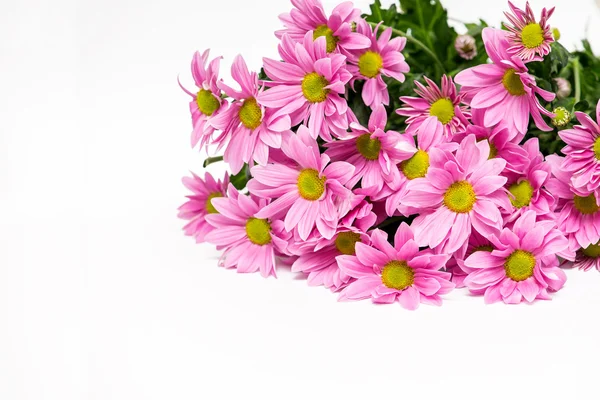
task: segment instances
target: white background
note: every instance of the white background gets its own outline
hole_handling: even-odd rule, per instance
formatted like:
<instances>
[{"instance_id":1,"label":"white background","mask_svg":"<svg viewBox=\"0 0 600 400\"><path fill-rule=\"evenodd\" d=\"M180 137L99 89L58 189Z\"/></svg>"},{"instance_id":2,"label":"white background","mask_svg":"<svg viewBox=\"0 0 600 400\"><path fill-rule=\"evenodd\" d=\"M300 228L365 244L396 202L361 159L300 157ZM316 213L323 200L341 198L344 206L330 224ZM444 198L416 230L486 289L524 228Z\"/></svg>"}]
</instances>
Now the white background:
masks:
<instances>
[{"instance_id":1,"label":"white background","mask_svg":"<svg viewBox=\"0 0 600 400\"><path fill-rule=\"evenodd\" d=\"M242 53L252 68L259 68L262 55L276 57L274 30L281 26L276 16L290 8L288 1L127 0L81 1L2 0L0 8L0 400L270 399L439 398L474 399L599 399L598 364L600 357L600 273L568 271L569 282L553 301L519 306L484 306L483 300L455 290L440 308L424 306L412 313L397 306L375 306L367 302L337 304L335 296L320 288L312 288L283 269L278 280L237 274L216 267L217 252L208 245L196 245L182 234L176 211L186 193L179 180L190 169L200 173L201 157L189 148L188 97L176 86L177 73L190 86L189 63L193 51L210 47L224 57L225 77L234 54ZM600 52L600 11L593 0L553 0L558 9L551 21L563 32L563 44L573 49L586 30ZM467 21L480 17L497 24L507 6L504 1L445 0L452 17ZM534 0L536 14L548 2ZM365 11L367 0L356 2ZM330 11L335 1L324 2Z\"/></svg>"}]
</instances>

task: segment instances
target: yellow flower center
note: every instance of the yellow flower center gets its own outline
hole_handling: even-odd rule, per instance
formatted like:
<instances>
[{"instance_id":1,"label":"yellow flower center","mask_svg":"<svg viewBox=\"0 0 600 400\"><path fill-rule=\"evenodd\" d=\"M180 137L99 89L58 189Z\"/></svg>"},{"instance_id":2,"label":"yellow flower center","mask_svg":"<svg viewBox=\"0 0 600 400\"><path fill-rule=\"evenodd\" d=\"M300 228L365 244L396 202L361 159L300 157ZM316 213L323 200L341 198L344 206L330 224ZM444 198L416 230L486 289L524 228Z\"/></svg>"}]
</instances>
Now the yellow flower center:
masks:
<instances>
[{"instance_id":1,"label":"yellow flower center","mask_svg":"<svg viewBox=\"0 0 600 400\"><path fill-rule=\"evenodd\" d=\"M211 91L205 89L201 89L197 94L196 102L199 110L203 114L207 116L211 116L220 106L219 100L213 95Z\"/></svg>"},{"instance_id":2,"label":"yellow flower center","mask_svg":"<svg viewBox=\"0 0 600 400\"><path fill-rule=\"evenodd\" d=\"M376 138L372 139L370 134L366 133L358 137L356 143L356 147L359 152L365 159L373 161L378 159L381 148L381 144L380 140Z\"/></svg>"},{"instance_id":3,"label":"yellow flower center","mask_svg":"<svg viewBox=\"0 0 600 400\"><path fill-rule=\"evenodd\" d=\"M400 290L403 290L411 286L414 282L414 270L404 261L391 261L385 265L382 272L382 283L389 288Z\"/></svg>"},{"instance_id":4,"label":"yellow flower center","mask_svg":"<svg viewBox=\"0 0 600 400\"><path fill-rule=\"evenodd\" d=\"M336 249L341 253L345 255L355 255L355 244L361 241L360 234L352 232L341 232L336 236L335 243Z\"/></svg>"},{"instance_id":5,"label":"yellow flower center","mask_svg":"<svg viewBox=\"0 0 600 400\"><path fill-rule=\"evenodd\" d=\"M262 246L271 243L271 227L266 219L248 218L246 225L246 233L249 240L254 244Z\"/></svg>"},{"instance_id":6,"label":"yellow flower center","mask_svg":"<svg viewBox=\"0 0 600 400\"><path fill-rule=\"evenodd\" d=\"M511 279L518 282L525 280L533 276L533 273L536 262L535 258L532 253L522 250L515 250L506 260L504 264L506 275Z\"/></svg>"},{"instance_id":7,"label":"yellow flower center","mask_svg":"<svg viewBox=\"0 0 600 400\"><path fill-rule=\"evenodd\" d=\"M518 75L514 69L510 68L505 73L502 79L502 82L505 88L511 95L516 96L520 96L525 94L524 86L519 74Z\"/></svg>"},{"instance_id":8,"label":"yellow flower center","mask_svg":"<svg viewBox=\"0 0 600 400\"><path fill-rule=\"evenodd\" d=\"M600 160L600 136L595 139L595 141L593 147L594 154L596 159L599 160Z\"/></svg>"},{"instance_id":9,"label":"yellow flower center","mask_svg":"<svg viewBox=\"0 0 600 400\"><path fill-rule=\"evenodd\" d=\"M447 190L444 195L443 201L445 206L452 211L458 213L467 213L471 211L476 201L476 198L474 190L471 184L466 181L459 181L452 184Z\"/></svg>"},{"instance_id":10,"label":"yellow flower center","mask_svg":"<svg viewBox=\"0 0 600 400\"><path fill-rule=\"evenodd\" d=\"M429 157L428 153L422 150L419 150L409 159L401 162L399 166L401 171L405 175L407 179L411 180L419 178L425 177L429 167Z\"/></svg>"},{"instance_id":11,"label":"yellow flower center","mask_svg":"<svg viewBox=\"0 0 600 400\"><path fill-rule=\"evenodd\" d=\"M327 45L326 46L327 52L329 53L335 50L339 39L338 37L334 36L333 31L326 25L319 25L313 32L313 41L320 37L325 37Z\"/></svg>"},{"instance_id":12,"label":"yellow flower center","mask_svg":"<svg viewBox=\"0 0 600 400\"><path fill-rule=\"evenodd\" d=\"M532 186L529 181L525 180L511 185L509 188L510 193L515 197L513 198L509 196L512 205L517 208L521 208L529 205L531 201L533 194L534 190Z\"/></svg>"},{"instance_id":13,"label":"yellow flower center","mask_svg":"<svg viewBox=\"0 0 600 400\"><path fill-rule=\"evenodd\" d=\"M329 83L324 77L315 72L313 72L306 75L303 79L301 85L302 91L304 96L309 102L313 103L317 103L325 101L330 90L325 88Z\"/></svg>"},{"instance_id":14,"label":"yellow flower center","mask_svg":"<svg viewBox=\"0 0 600 400\"><path fill-rule=\"evenodd\" d=\"M587 247L582 249L583 254L589 257L594 258L598 258L600 255L600 245L596 244L591 244Z\"/></svg>"},{"instance_id":15,"label":"yellow flower center","mask_svg":"<svg viewBox=\"0 0 600 400\"><path fill-rule=\"evenodd\" d=\"M244 100L242 105L239 110L239 116L240 120L245 127L249 129L253 130L259 127L262 121L262 111L255 98L249 98Z\"/></svg>"},{"instance_id":16,"label":"yellow flower center","mask_svg":"<svg viewBox=\"0 0 600 400\"><path fill-rule=\"evenodd\" d=\"M536 48L542 44L544 40L544 32L541 26L537 23L530 23L524 27L521 33L521 39L524 46L529 49Z\"/></svg>"},{"instance_id":17,"label":"yellow flower center","mask_svg":"<svg viewBox=\"0 0 600 400\"><path fill-rule=\"evenodd\" d=\"M593 193L585 197L580 196L576 195L574 197L574 204L576 209L582 214L592 214L596 213L599 209L596 200L595 196Z\"/></svg>"},{"instance_id":18,"label":"yellow flower center","mask_svg":"<svg viewBox=\"0 0 600 400\"><path fill-rule=\"evenodd\" d=\"M431 106L429 112L430 116L436 116L442 124L446 124L452 121L455 115L454 106L453 102L448 98L441 98L434 102Z\"/></svg>"},{"instance_id":19,"label":"yellow flower center","mask_svg":"<svg viewBox=\"0 0 600 400\"><path fill-rule=\"evenodd\" d=\"M319 171L312 169L303 169L299 175L297 184L300 196L305 199L311 201L317 200L322 196L325 191L325 185L326 177L319 177Z\"/></svg>"},{"instance_id":20,"label":"yellow flower center","mask_svg":"<svg viewBox=\"0 0 600 400\"><path fill-rule=\"evenodd\" d=\"M214 192L216 193L211 193L208 197L206 201L205 206L207 213L212 214L217 214L219 213L212 203L212 199L217 198L223 197L223 194L219 192Z\"/></svg>"},{"instance_id":21,"label":"yellow flower center","mask_svg":"<svg viewBox=\"0 0 600 400\"><path fill-rule=\"evenodd\" d=\"M562 107L558 107L553 110L553 112L555 116L551 121L553 125L559 128L566 126L569 122L571 118L571 114L566 108Z\"/></svg>"},{"instance_id":22,"label":"yellow flower center","mask_svg":"<svg viewBox=\"0 0 600 400\"><path fill-rule=\"evenodd\" d=\"M368 78L373 78L379 75L380 71L383 66L383 60L380 54L369 50L360 56L358 62L359 72L364 76Z\"/></svg>"}]
</instances>

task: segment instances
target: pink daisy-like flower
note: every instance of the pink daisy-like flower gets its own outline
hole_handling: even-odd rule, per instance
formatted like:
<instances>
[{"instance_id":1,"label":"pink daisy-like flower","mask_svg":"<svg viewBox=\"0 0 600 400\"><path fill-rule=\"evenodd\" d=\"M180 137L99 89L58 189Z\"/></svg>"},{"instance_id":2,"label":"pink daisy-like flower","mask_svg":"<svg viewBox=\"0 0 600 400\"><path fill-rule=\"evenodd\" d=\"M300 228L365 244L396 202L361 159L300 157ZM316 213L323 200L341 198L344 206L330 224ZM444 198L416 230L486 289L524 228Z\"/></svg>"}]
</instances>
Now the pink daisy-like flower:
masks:
<instances>
[{"instance_id":1,"label":"pink daisy-like flower","mask_svg":"<svg viewBox=\"0 0 600 400\"><path fill-rule=\"evenodd\" d=\"M508 304L515 304L523 301L532 302L536 299L550 300L549 291L557 291L562 288L566 280L566 274L558 267L559 261L556 254L564 255L568 247L568 241L555 226L553 221L536 221L535 212L530 210L526 212L516 221L511 229L505 228L498 237L489 238L494 242L495 249L491 252L483 251L475 252L465 260L465 265L475 270L466 277L465 283L468 288L476 293L484 292L485 303L493 303L501 300Z\"/></svg>"},{"instance_id":2,"label":"pink daisy-like flower","mask_svg":"<svg viewBox=\"0 0 600 400\"><path fill-rule=\"evenodd\" d=\"M215 228L205 236L206 241L215 245L220 250L225 250L220 263L226 268L236 268L239 273L251 273L259 271L263 277L276 276L275 263L275 256L280 253L284 253L287 246L286 236L281 221L261 218L256 216L268 203L268 199L260 199L241 194L230 184L226 198L215 198L211 201L218 213L207 215L206 220Z\"/></svg>"},{"instance_id":3,"label":"pink daisy-like flower","mask_svg":"<svg viewBox=\"0 0 600 400\"><path fill-rule=\"evenodd\" d=\"M445 135L450 139L455 133L464 132L469 123L467 119L471 116L467 105L462 105L465 94L459 94L451 77L443 75L440 89L437 84L425 76L426 86L417 81L414 82L416 87L415 91L420 97L412 97L404 96L399 99L407 105L395 111L400 115L408 117L406 121L408 125L406 132L415 136L423 123L428 120L432 120L444 128Z\"/></svg>"},{"instance_id":4,"label":"pink daisy-like flower","mask_svg":"<svg viewBox=\"0 0 600 400\"><path fill-rule=\"evenodd\" d=\"M191 64L191 72L196 85L199 89L197 93L192 93L186 89L179 83L180 87L194 99L190 103L190 110L192 117L193 125L193 129L191 137L191 145L193 149L200 141L200 147L204 147L209 141L215 129L210 123L211 119L217 116L223 109L222 105L221 92L217 85L218 79L218 74L221 57L215 58L207 65L210 50L206 50L202 55L198 52L195 53Z\"/></svg>"},{"instance_id":5,"label":"pink daisy-like flower","mask_svg":"<svg viewBox=\"0 0 600 400\"><path fill-rule=\"evenodd\" d=\"M562 150L566 157L562 167L572 174L571 182L576 193L583 196L596 191L596 198L600 197L600 151L600 128L598 124L586 114L581 112L576 112L575 114L580 124L573 127L573 129L567 129L559 131L559 136L567 145ZM596 120L600 122L600 100L596 109Z\"/></svg>"},{"instance_id":6,"label":"pink daisy-like flower","mask_svg":"<svg viewBox=\"0 0 600 400\"><path fill-rule=\"evenodd\" d=\"M550 102L555 98L555 94L544 90L538 87L535 78L528 73L528 69L520 58L510 55L507 51L509 44L506 38L506 32L491 28L485 28L482 35L487 53L493 63L480 65L461 71L455 78L456 83L462 85L461 93L466 93L465 99L472 108L484 111L484 126L492 127L504 121L512 135L518 135L520 140L528 130L530 114L539 130L548 131L553 129L542 119L542 114L551 117L555 117L552 113L544 108L537 99L537 95Z\"/></svg>"},{"instance_id":7,"label":"pink daisy-like flower","mask_svg":"<svg viewBox=\"0 0 600 400\"><path fill-rule=\"evenodd\" d=\"M234 60L231 71L232 77L241 86L241 91L236 91L222 82L218 85L226 94L234 100L227 109L212 119L211 124L223 132L214 141L220 148L227 144L223 159L229 164L233 174L237 174L241 169L244 163L249 163L253 161L261 165L266 165L269 157L269 148L280 148L282 140L282 134L290 132L291 122L289 115L275 115L275 111L258 104L256 99L263 90L258 84L257 74L249 71L244 60L241 56L237 56Z\"/></svg>"},{"instance_id":8,"label":"pink daisy-like flower","mask_svg":"<svg viewBox=\"0 0 600 400\"><path fill-rule=\"evenodd\" d=\"M292 272L302 272L308 275L307 281L310 286L323 286L335 292L340 290L347 286L353 279L339 268L336 258L341 255L355 255L355 243L364 243L368 245L370 242L370 237L354 227L340 227L333 238L327 239L317 234L313 246L300 255L292 266Z\"/></svg>"},{"instance_id":9,"label":"pink daisy-like flower","mask_svg":"<svg viewBox=\"0 0 600 400\"><path fill-rule=\"evenodd\" d=\"M371 245L356 242L355 249L356 255L342 255L338 257L338 263L342 271L356 280L348 285L341 293L340 300L360 300L370 298L375 303L392 303L397 301L405 308L411 310L417 309L420 303L436 305L441 305L442 301L441 295L447 294L454 288L454 284L450 281L450 273L440 271L448 259L447 255L435 254L430 250L420 250L414 239L412 230L406 223L402 223L396 232L393 247L387 240L387 234L379 229L374 230L371 234Z\"/></svg>"},{"instance_id":10,"label":"pink daisy-like flower","mask_svg":"<svg viewBox=\"0 0 600 400\"><path fill-rule=\"evenodd\" d=\"M179 207L178 217L189 221L184 228L185 235L194 237L198 243L203 242L207 233L215 229L206 220L206 215L218 213L212 202L213 199L225 196L229 182L229 175L225 174L223 181L220 180L216 181L208 171L203 179L192 173L192 177L184 177L182 181L185 187L191 191L192 195L187 195L188 201Z\"/></svg>"},{"instance_id":11,"label":"pink daisy-like flower","mask_svg":"<svg viewBox=\"0 0 600 400\"><path fill-rule=\"evenodd\" d=\"M600 271L600 243L595 243L597 244L592 244L584 248L579 249L576 253L575 261L571 264L574 268L578 268L584 271L588 271L594 268Z\"/></svg>"},{"instance_id":12,"label":"pink daisy-like flower","mask_svg":"<svg viewBox=\"0 0 600 400\"><path fill-rule=\"evenodd\" d=\"M330 17L327 17L322 4L319 0L291 0L294 7L290 13L282 13L279 17L286 28L275 32L276 36L281 39L287 34L293 41L301 42L309 30L313 41L323 36L326 40L326 49L328 53L337 50L347 53L347 51L365 48L370 45L369 39L353 31L352 24L361 20L361 11L353 6L352 2L344 2L336 6L333 10Z\"/></svg>"},{"instance_id":13,"label":"pink daisy-like flower","mask_svg":"<svg viewBox=\"0 0 600 400\"><path fill-rule=\"evenodd\" d=\"M248 184L249 191L258 196L275 200L258 213L258 218L284 217L285 228L288 232L296 231L302 240L306 240L315 226L324 238L330 239L335 235L340 217L345 215L350 209L352 202L352 191L345 186L354 174L354 166L346 162L330 162L329 156L320 153L316 141L310 137L309 129L301 125L296 135L290 136L282 143L282 151L298 164L293 167L282 164L269 164L265 166L256 166L251 169L253 178Z\"/></svg>"},{"instance_id":14,"label":"pink daisy-like flower","mask_svg":"<svg viewBox=\"0 0 600 400\"><path fill-rule=\"evenodd\" d=\"M550 155L546 157L546 161L550 166L553 177L546 183L546 187L554 196L557 200L556 209L557 216L556 221L558 227L567 237L569 241L569 248L574 251L597 243L600 239L600 208L598 205L598 198L592 193L586 196L580 196L575 194L570 184L571 180L571 173L564 167L565 159L556 155Z\"/></svg>"},{"instance_id":15,"label":"pink daisy-like flower","mask_svg":"<svg viewBox=\"0 0 600 400\"><path fill-rule=\"evenodd\" d=\"M469 238L467 247L464 257L456 253L453 256L446 265L446 271L451 273L452 277L451 281L455 283L457 288L465 287L464 281L467 275L475 270L466 266L464 262L465 258L478 251L484 251L491 252L495 249L492 242L487 238L483 236L476 231L473 230Z\"/></svg>"},{"instance_id":16,"label":"pink daisy-like flower","mask_svg":"<svg viewBox=\"0 0 600 400\"><path fill-rule=\"evenodd\" d=\"M267 107L278 109L274 116L290 115L292 127L302 122L307 125L313 138L320 136L327 141L332 141L332 134L338 137L344 137L348 127L348 114L353 115L346 101L341 95L345 94L345 86L353 76L346 68L346 56L339 54L326 54L326 42L323 37L313 41L310 31L301 43L293 42L289 36L285 35L279 47L279 52L284 62L264 58L264 70L273 82L267 82L272 88L261 93L258 97L258 102Z\"/></svg>"},{"instance_id":17,"label":"pink daisy-like flower","mask_svg":"<svg viewBox=\"0 0 600 400\"><path fill-rule=\"evenodd\" d=\"M334 161L346 161L355 167L352 179L346 184L352 188L361 181L362 193L366 195L374 195L379 193L386 182L392 182L398 179L399 172L396 164L410 157L412 153L408 144L397 131L384 131L387 123L387 114L384 106L380 104L371 114L367 128L363 127L357 123L351 123L351 133L342 140L331 142L326 144L327 149L325 153Z\"/></svg>"},{"instance_id":18,"label":"pink daisy-like flower","mask_svg":"<svg viewBox=\"0 0 600 400\"><path fill-rule=\"evenodd\" d=\"M383 31L378 40L377 35L378 27L374 30L366 21L361 19L357 24L357 32L370 39L370 47L365 50L351 52L348 58L348 70L355 76L351 82L352 86L355 80L365 80L362 92L362 98L366 105L374 109L381 104L389 105L389 94L382 76L391 77L402 83L405 79L404 73L408 72L410 68L401 52L406 44L406 38L400 37L391 39L392 28L388 28Z\"/></svg>"},{"instance_id":19,"label":"pink daisy-like flower","mask_svg":"<svg viewBox=\"0 0 600 400\"><path fill-rule=\"evenodd\" d=\"M553 34L551 29L547 22L555 10L553 6L549 11L543 7L539 23L537 22L528 1L526 5L525 11L518 8L509 1L508 4L512 11L512 14L508 12L504 13L512 25L505 25L508 30L507 38L510 44L508 52L515 55L527 62L540 60L551 51L550 45L554 40Z\"/></svg>"},{"instance_id":20,"label":"pink daisy-like flower","mask_svg":"<svg viewBox=\"0 0 600 400\"><path fill-rule=\"evenodd\" d=\"M413 221L412 228L415 234L415 239L419 246L440 247L437 251L450 254L466 246L472 227L484 236L496 235L502 227L502 219L499 207L507 208L508 199L503 187L507 179L500 175L507 163L500 159L489 159L489 146L486 141L477 143L474 136L470 135L462 141L455 155L449 154L447 160L437 161L430 166L424 179L413 180L409 183L408 192L402 201L407 205L423 210L422 214Z\"/></svg>"}]
</instances>

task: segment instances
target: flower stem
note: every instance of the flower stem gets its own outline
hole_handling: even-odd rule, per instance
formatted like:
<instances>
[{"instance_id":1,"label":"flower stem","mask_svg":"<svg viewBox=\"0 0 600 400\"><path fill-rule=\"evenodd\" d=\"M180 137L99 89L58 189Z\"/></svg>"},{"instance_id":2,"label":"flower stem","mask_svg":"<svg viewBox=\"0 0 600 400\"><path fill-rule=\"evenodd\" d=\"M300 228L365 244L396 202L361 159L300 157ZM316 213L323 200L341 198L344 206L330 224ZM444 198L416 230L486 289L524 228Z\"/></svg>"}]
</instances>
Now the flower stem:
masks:
<instances>
[{"instance_id":1,"label":"flower stem","mask_svg":"<svg viewBox=\"0 0 600 400\"><path fill-rule=\"evenodd\" d=\"M574 58L573 61L573 68L575 87L575 104L577 104L581 99L581 66L578 58Z\"/></svg>"},{"instance_id":2,"label":"flower stem","mask_svg":"<svg viewBox=\"0 0 600 400\"><path fill-rule=\"evenodd\" d=\"M210 157L205 160L203 164L204 169L205 168L209 165L218 162L223 161L223 156L219 156L215 157Z\"/></svg>"},{"instance_id":3,"label":"flower stem","mask_svg":"<svg viewBox=\"0 0 600 400\"><path fill-rule=\"evenodd\" d=\"M443 64L432 50L423 43L417 39L403 31L383 24L379 25L383 29L391 28L393 33L397 36L405 37L408 41L413 43L427 53L436 63L441 69L444 74L445 72L445 68ZM372 22L368 23L373 27L375 27L379 24Z\"/></svg>"}]
</instances>

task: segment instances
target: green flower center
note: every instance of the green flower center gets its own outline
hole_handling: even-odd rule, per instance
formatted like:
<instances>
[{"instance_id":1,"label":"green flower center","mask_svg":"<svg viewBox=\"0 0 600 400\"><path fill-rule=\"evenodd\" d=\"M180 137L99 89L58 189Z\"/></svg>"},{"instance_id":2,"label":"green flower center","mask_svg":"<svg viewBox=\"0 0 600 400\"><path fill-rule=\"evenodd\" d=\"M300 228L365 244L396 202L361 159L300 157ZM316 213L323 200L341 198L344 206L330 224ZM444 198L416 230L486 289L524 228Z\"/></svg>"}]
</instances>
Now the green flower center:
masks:
<instances>
[{"instance_id":1,"label":"green flower center","mask_svg":"<svg viewBox=\"0 0 600 400\"><path fill-rule=\"evenodd\" d=\"M381 148L381 144L380 140L375 138L373 140L370 135L371 134L366 133L358 137L356 143L356 147L359 152L365 159L373 161L378 159Z\"/></svg>"},{"instance_id":2,"label":"green flower center","mask_svg":"<svg viewBox=\"0 0 600 400\"><path fill-rule=\"evenodd\" d=\"M571 118L571 114L566 108L562 107L558 107L553 110L553 112L555 116L552 120L552 124L557 127L561 128L567 125Z\"/></svg>"},{"instance_id":3,"label":"green flower center","mask_svg":"<svg viewBox=\"0 0 600 400\"><path fill-rule=\"evenodd\" d=\"M600 160L600 136L595 139L595 141L593 147L594 154L596 159L599 160Z\"/></svg>"},{"instance_id":4,"label":"green flower center","mask_svg":"<svg viewBox=\"0 0 600 400\"><path fill-rule=\"evenodd\" d=\"M452 211L458 213L467 213L471 211L476 201L476 198L474 190L471 184L466 181L459 181L452 184L447 190L444 195L443 201L445 206Z\"/></svg>"},{"instance_id":5,"label":"green flower center","mask_svg":"<svg viewBox=\"0 0 600 400\"><path fill-rule=\"evenodd\" d=\"M521 208L529 205L531 201L534 191L532 186L528 180L524 180L522 181L511 185L509 188L510 193L515 197L513 198L509 196L512 205L517 208Z\"/></svg>"},{"instance_id":6,"label":"green flower center","mask_svg":"<svg viewBox=\"0 0 600 400\"><path fill-rule=\"evenodd\" d=\"M553 28L552 30L553 36L556 41L560 40L561 36L560 30L557 28Z\"/></svg>"},{"instance_id":7,"label":"green flower center","mask_svg":"<svg viewBox=\"0 0 600 400\"><path fill-rule=\"evenodd\" d=\"M522 250L515 250L506 260L504 264L506 275L511 279L518 282L525 280L533 276L533 273L536 262L535 258L532 253Z\"/></svg>"},{"instance_id":8,"label":"green flower center","mask_svg":"<svg viewBox=\"0 0 600 400\"><path fill-rule=\"evenodd\" d=\"M302 91L304 96L309 102L313 103L317 103L325 101L330 90L325 88L329 83L324 77L315 72L313 72L306 75L303 79L301 85Z\"/></svg>"},{"instance_id":9,"label":"green flower center","mask_svg":"<svg viewBox=\"0 0 600 400\"><path fill-rule=\"evenodd\" d=\"M585 197L580 196L576 195L574 197L574 204L576 209L582 214L592 214L596 213L599 209L596 200L595 196L593 193Z\"/></svg>"},{"instance_id":10,"label":"green flower center","mask_svg":"<svg viewBox=\"0 0 600 400\"><path fill-rule=\"evenodd\" d=\"M391 261L384 266L382 273L382 283L389 288L400 290L403 290L411 286L414 282L414 270L404 261Z\"/></svg>"},{"instance_id":11,"label":"green flower center","mask_svg":"<svg viewBox=\"0 0 600 400\"><path fill-rule=\"evenodd\" d=\"M523 28L521 35L522 42L525 47L529 49L536 48L542 44L544 40L544 32L541 26L537 23L530 23Z\"/></svg>"},{"instance_id":12,"label":"green flower center","mask_svg":"<svg viewBox=\"0 0 600 400\"><path fill-rule=\"evenodd\" d=\"M355 244L361 241L360 234L353 232L341 232L336 236L335 243L336 249L341 253L345 255L355 255Z\"/></svg>"},{"instance_id":13,"label":"green flower center","mask_svg":"<svg viewBox=\"0 0 600 400\"><path fill-rule=\"evenodd\" d=\"M214 192L216 193L211 193L208 197L206 201L205 206L207 213L212 214L217 214L219 213L212 203L212 199L217 198L223 197L223 194L219 192Z\"/></svg>"},{"instance_id":14,"label":"green flower center","mask_svg":"<svg viewBox=\"0 0 600 400\"><path fill-rule=\"evenodd\" d=\"M300 172L297 184L300 196L305 199L311 201L317 200L322 196L325 191L325 185L326 177L319 177L319 171L312 169L305 169Z\"/></svg>"},{"instance_id":15,"label":"green flower center","mask_svg":"<svg viewBox=\"0 0 600 400\"><path fill-rule=\"evenodd\" d=\"M380 71L383 66L383 60L380 54L376 52L371 51L367 51L359 57L358 65L359 71L362 75L368 78L373 78L379 75Z\"/></svg>"},{"instance_id":16,"label":"green flower center","mask_svg":"<svg viewBox=\"0 0 600 400\"><path fill-rule=\"evenodd\" d=\"M313 41L320 37L325 37L327 45L326 46L326 51L329 53L335 50L335 49L340 38L334 36L333 31L326 25L319 25L313 32Z\"/></svg>"},{"instance_id":17,"label":"green flower center","mask_svg":"<svg viewBox=\"0 0 600 400\"><path fill-rule=\"evenodd\" d=\"M253 130L259 127L262 121L262 111L255 98L249 98L244 100L242 105L239 110L239 116L240 120L245 127L249 129Z\"/></svg>"},{"instance_id":18,"label":"green flower center","mask_svg":"<svg viewBox=\"0 0 600 400\"><path fill-rule=\"evenodd\" d=\"M596 244L590 244L589 246L581 250L585 256L593 258L598 258L600 255L600 245Z\"/></svg>"},{"instance_id":19,"label":"green flower center","mask_svg":"<svg viewBox=\"0 0 600 400\"><path fill-rule=\"evenodd\" d=\"M502 79L502 82L505 88L511 95L516 96L520 96L525 94L524 86L519 74L518 75L514 69L510 68L505 73Z\"/></svg>"},{"instance_id":20,"label":"green flower center","mask_svg":"<svg viewBox=\"0 0 600 400\"><path fill-rule=\"evenodd\" d=\"M430 116L436 116L442 124L446 124L450 122L455 116L454 105L452 101L448 98L441 98L434 102L431 106L429 112Z\"/></svg>"},{"instance_id":21,"label":"green flower center","mask_svg":"<svg viewBox=\"0 0 600 400\"><path fill-rule=\"evenodd\" d=\"M248 218L246 225L246 233L249 240L254 244L262 246L271 243L271 227L266 219Z\"/></svg>"},{"instance_id":22,"label":"green flower center","mask_svg":"<svg viewBox=\"0 0 600 400\"><path fill-rule=\"evenodd\" d=\"M403 161L399 164L400 169L407 179L411 180L419 178L425 177L429 167L429 157L428 153L422 150L418 150L410 159Z\"/></svg>"},{"instance_id":23,"label":"green flower center","mask_svg":"<svg viewBox=\"0 0 600 400\"><path fill-rule=\"evenodd\" d=\"M196 101L198 108L202 114L207 115L205 116L210 116L220 107L220 103L218 99L213 95L211 91L205 89L201 89L197 95Z\"/></svg>"}]
</instances>

